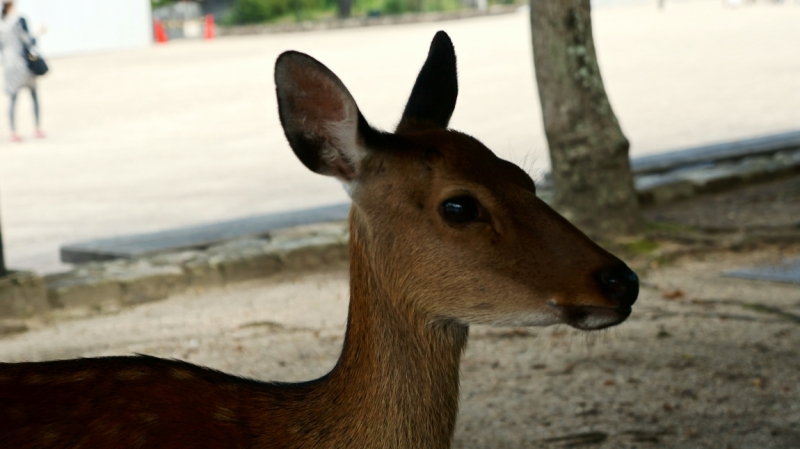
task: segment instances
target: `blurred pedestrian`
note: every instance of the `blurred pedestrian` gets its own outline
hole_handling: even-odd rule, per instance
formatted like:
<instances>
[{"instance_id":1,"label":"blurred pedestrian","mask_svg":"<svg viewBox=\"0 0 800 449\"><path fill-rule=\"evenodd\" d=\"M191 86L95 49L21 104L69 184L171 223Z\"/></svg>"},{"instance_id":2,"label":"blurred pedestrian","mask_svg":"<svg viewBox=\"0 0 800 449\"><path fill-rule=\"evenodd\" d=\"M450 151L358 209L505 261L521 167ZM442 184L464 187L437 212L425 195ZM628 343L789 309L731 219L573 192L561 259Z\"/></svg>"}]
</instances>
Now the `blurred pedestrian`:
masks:
<instances>
[{"instance_id":1,"label":"blurred pedestrian","mask_svg":"<svg viewBox=\"0 0 800 449\"><path fill-rule=\"evenodd\" d=\"M37 91L36 77L29 68L24 54L27 54L26 50L35 47L36 39L29 31L27 22L24 17L19 16L16 12L13 0L2 0L2 11L0 15L0 49L3 59L5 90L10 97L9 116L11 131L11 141L16 142L22 141L16 131L15 110L18 94L22 88L26 87L30 90L33 102L34 116L36 128L35 137L40 138L46 137L40 127L40 112Z\"/></svg>"}]
</instances>

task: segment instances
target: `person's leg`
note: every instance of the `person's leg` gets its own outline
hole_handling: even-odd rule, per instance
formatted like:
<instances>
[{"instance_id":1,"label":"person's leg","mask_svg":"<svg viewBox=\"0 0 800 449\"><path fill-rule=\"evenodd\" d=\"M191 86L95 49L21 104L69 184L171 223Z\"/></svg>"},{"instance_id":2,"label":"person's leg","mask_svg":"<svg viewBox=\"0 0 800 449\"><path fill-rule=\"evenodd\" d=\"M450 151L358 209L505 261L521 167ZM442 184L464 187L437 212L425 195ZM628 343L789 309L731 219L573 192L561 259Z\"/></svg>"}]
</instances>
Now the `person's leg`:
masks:
<instances>
[{"instance_id":1,"label":"person's leg","mask_svg":"<svg viewBox=\"0 0 800 449\"><path fill-rule=\"evenodd\" d=\"M10 100L9 112L9 116L11 131L11 141L17 141L21 140L16 132L15 119L15 110L17 98L17 92L11 95Z\"/></svg>"},{"instance_id":2,"label":"person's leg","mask_svg":"<svg viewBox=\"0 0 800 449\"><path fill-rule=\"evenodd\" d=\"M37 92L36 88L31 88L31 93L33 104L35 122L36 132L36 137L40 138L45 137L44 133L41 131L40 124L40 110Z\"/></svg>"}]
</instances>

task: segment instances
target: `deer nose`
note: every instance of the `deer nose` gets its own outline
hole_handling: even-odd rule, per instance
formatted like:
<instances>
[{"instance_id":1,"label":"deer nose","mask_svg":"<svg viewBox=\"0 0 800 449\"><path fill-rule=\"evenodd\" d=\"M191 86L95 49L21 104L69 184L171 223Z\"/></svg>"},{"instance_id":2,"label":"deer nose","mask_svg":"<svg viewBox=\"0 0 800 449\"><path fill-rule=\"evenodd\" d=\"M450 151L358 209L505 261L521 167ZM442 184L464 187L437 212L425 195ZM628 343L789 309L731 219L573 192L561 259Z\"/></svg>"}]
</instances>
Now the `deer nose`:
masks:
<instances>
[{"instance_id":1,"label":"deer nose","mask_svg":"<svg viewBox=\"0 0 800 449\"><path fill-rule=\"evenodd\" d=\"M625 263L604 268L598 271L595 276L600 286L601 291L606 297L615 301L622 307L630 308L637 299L639 291L639 280L637 275Z\"/></svg>"}]
</instances>

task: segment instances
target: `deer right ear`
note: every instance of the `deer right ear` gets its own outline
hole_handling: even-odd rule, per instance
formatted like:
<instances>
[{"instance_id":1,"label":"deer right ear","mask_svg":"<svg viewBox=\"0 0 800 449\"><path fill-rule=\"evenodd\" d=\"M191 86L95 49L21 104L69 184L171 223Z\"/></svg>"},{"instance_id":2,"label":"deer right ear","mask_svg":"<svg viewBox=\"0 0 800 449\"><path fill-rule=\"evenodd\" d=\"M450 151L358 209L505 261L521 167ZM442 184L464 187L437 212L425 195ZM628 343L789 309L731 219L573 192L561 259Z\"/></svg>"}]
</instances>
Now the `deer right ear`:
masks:
<instances>
[{"instance_id":1,"label":"deer right ear","mask_svg":"<svg viewBox=\"0 0 800 449\"><path fill-rule=\"evenodd\" d=\"M458 85L456 63L456 57L453 44L448 35L443 31L439 31L433 38L427 58L417 78L397 129L401 131L422 123L426 123L442 128L446 128L453 113L458 95Z\"/></svg>"},{"instance_id":2,"label":"deer right ear","mask_svg":"<svg viewBox=\"0 0 800 449\"><path fill-rule=\"evenodd\" d=\"M346 183L358 179L360 162L367 153L358 126L367 126L351 94L335 74L315 59L302 53L290 51L280 55L275 65L275 79L280 119L286 136L295 154L306 167L317 173L335 177Z\"/></svg>"}]
</instances>

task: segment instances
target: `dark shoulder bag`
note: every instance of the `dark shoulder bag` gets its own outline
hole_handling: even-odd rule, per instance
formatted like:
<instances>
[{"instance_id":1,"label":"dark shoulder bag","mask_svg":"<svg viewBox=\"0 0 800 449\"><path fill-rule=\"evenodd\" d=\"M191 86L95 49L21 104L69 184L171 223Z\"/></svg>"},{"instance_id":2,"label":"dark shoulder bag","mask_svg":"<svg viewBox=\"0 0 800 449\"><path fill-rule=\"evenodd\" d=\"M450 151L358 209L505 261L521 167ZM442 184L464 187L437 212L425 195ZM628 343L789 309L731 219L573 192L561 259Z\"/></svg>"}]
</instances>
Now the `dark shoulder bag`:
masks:
<instances>
[{"instance_id":1,"label":"dark shoulder bag","mask_svg":"<svg viewBox=\"0 0 800 449\"><path fill-rule=\"evenodd\" d=\"M31 45L24 39L20 37L23 48L22 55L26 62L28 68L34 75L39 76L46 74L48 72L49 68L44 59L34 51L31 50ZM26 20L24 18L20 18L20 24L23 31L26 35L30 36L29 33ZM29 40L31 44L35 44L35 40L31 37Z\"/></svg>"},{"instance_id":2,"label":"dark shoulder bag","mask_svg":"<svg viewBox=\"0 0 800 449\"><path fill-rule=\"evenodd\" d=\"M44 59L40 56L30 50L30 49L27 45L23 45L23 55L26 61L28 69L35 75L40 76L45 74L48 72L49 68Z\"/></svg>"}]
</instances>

